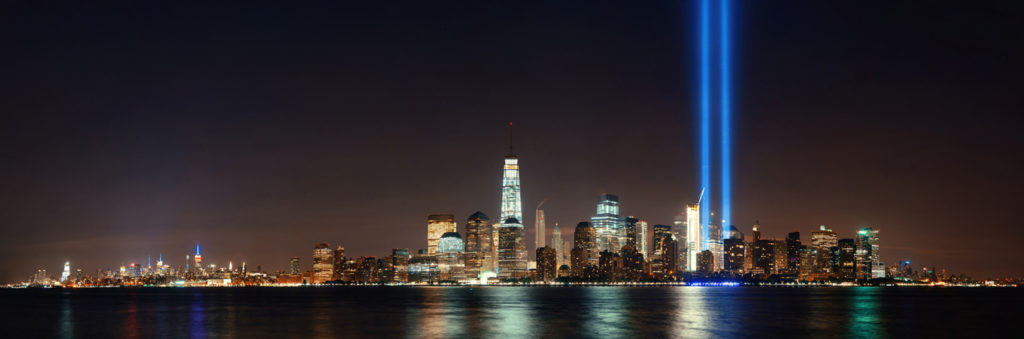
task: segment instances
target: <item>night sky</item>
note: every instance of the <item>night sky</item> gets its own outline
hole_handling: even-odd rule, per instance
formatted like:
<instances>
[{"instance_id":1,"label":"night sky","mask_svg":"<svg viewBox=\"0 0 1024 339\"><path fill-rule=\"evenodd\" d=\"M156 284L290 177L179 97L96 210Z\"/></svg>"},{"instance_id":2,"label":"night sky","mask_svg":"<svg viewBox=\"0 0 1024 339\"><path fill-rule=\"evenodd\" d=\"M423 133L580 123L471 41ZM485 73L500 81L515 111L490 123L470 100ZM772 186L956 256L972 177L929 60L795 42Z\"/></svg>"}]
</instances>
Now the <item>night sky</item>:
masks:
<instances>
[{"instance_id":1,"label":"night sky","mask_svg":"<svg viewBox=\"0 0 1024 339\"><path fill-rule=\"evenodd\" d=\"M58 277L65 259L88 273L162 255L174 267L200 242L205 262L285 270L291 256L300 256L307 270L315 242L344 245L348 256L389 255L392 248L425 248L425 221L429 213L455 213L462 233L465 219L476 210L498 215L502 158L508 151L506 122L515 121L515 149L520 158L529 251L533 250L533 208L544 198L549 231L557 220L567 240L575 223L592 216L599 193L619 194L624 214L666 224L697 196L695 15L693 2L652 1L624 2L449 4L427 1L373 5L373 1L315 7L278 5L55 5L32 0L0 4L3 134L0 197L0 281L26 280L40 267ZM1020 11L1008 1L955 3L866 1L739 1L735 18L734 224L747 234L759 218L764 235L781 238L791 231L809 232L824 223L846 237L867 224L880 229L881 259L888 265L900 258L978 277L1024 274L1022 201L1024 76Z\"/></svg>"}]
</instances>

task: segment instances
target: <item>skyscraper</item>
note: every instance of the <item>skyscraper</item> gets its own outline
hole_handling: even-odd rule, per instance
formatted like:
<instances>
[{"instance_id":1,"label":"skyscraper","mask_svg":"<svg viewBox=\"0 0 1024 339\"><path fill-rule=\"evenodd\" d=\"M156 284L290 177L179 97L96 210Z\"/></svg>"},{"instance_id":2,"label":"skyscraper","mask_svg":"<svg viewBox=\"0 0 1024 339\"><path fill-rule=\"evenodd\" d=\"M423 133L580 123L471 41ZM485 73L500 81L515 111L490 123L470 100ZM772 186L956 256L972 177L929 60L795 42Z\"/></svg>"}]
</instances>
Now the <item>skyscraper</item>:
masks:
<instances>
[{"instance_id":1,"label":"skyscraper","mask_svg":"<svg viewBox=\"0 0 1024 339\"><path fill-rule=\"evenodd\" d=\"M697 271L697 254L704 250L703 232L700 218L701 208L699 204L690 204L686 206L686 223L685 246L687 262L686 264L686 271Z\"/></svg>"},{"instance_id":2,"label":"skyscraper","mask_svg":"<svg viewBox=\"0 0 1024 339\"><path fill-rule=\"evenodd\" d=\"M714 259L714 255L711 250L706 250L698 253L698 267L697 272L704 274L709 274L713 272L715 266Z\"/></svg>"},{"instance_id":3,"label":"skyscraper","mask_svg":"<svg viewBox=\"0 0 1024 339\"><path fill-rule=\"evenodd\" d=\"M500 211L501 211L499 220L503 223L510 218L514 218L520 224L523 219L519 168L517 155L513 151L512 147L511 122L509 125L509 154L505 156L504 162Z\"/></svg>"},{"instance_id":4,"label":"skyscraper","mask_svg":"<svg viewBox=\"0 0 1024 339\"><path fill-rule=\"evenodd\" d=\"M314 247L313 258L313 272L312 283L317 284L332 280L334 273L333 267L335 251L326 243L319 243Z\"/></svg>"},{"instance_id":5,"label":"skyscraper","mask_svg":"<svg viewBox=\"0 0 1024 339\"><path fill-rule=\"evenodd\" d=\"M527 256L525 245L525 230L522 224L516 218L508 218L501 225L499 236L498 261L499 270L498 276L502 278L520 278L526 275L528 269Z\"/></svg>"},{"instance_id":6,"label":"skyscraper","mask_svg":"<svg viewBox=\"0 0 1024 339\"><path fill-rule=\"evenodd\" d=\"M866 227L859 230L856 238L856 255L857 279L885 278L885 270L884 265L879 259L879 251L878 230L871 227Z\"/></svg>"},{"instance_id":7,"label":"skyscraper","mask_svg":"<svg viewBox=\"0 0 1024 339\"><path fill-rule=\"evenodd\" d=\"M565 264L563 259L565 251L564 245L559 227L556 221L552 233L551 242L549 247L551 247L556 250L556 267L560 267L561 265Z\"/></svg>"},{"instance_id":8,"label":"skyscraper","mask_svg":"<svg viewBox=\"0 0 1024 339\"><path fill-rule=\"evenodd\" d=\"M653 226L653 235L652 240L653 248L652 259L660 259L665 255L664 246L664 239L672 239L671 226L666 225L657 224Z\"/></svg>"},{"instance_id":9,"label":"skyscraper","mask_svg":"<svg viewBox=\"0 0 1024 339\"><path fill-rule=\"evenodd\" d=\"M536 209L535 214L535 248L539 249L546 246L546 236L545 223L544 210L541 209L541 205L542 206L546 200L540 203Z\"/></svg>"},{"instance_id":10,"label":"skyscraper","mask_svg":"<svg viewBox=\"0 0 1024 339\"><path fill-rule=\"evenodd\" d=\"M60 282L64 282L69 278L70 274L70 262L66 260L64 267L60 280Z\"/></svg>"},{"instance_id":11,"label":"skyscraper","mask_svg":"<svg viewBox=\"0 0 1024 339\"><path fill-rule=\"evenodd\" d=\"M541 247L536 250L537 263L536 280L548 282L553 281L557 276L557 270L559 266L557 264L557 257L556 250L550 247Z\"/></svg>"},{"instance_id":12,"label":"skyscraper","mask_svg":"<svg viewBox=\"0 0 1024 339\"><path fill-rule=\"evenodd\" d=\"M300 274L300 264L299 257L296 256L291 258L290 263L290 274L295 275Z\"/></svg>"},{"instance_id":13,"label":"skyscraper","mask_svg":"<svg viewBox=\"0 0 1024 339\"><path fill-rule=\"evenodd\" d=\"M577 223L574 233L574 244L572 252L571 265L571 269L574 276L581 276L586 266L591 265L597 266L598 262L596 247L596 232L593 226L587 221Z\"/></svg>"},{"instance_id":14,"label":"skyscraper","mask_svg":"<svg viewBox=\"0 0 1024 339\"><path fill-rule=\"evenodd\" d=\"M518 159L513 150L512 145L511 123L509 123L509 154L505 156L504 162L500 211L501 215L499 220L501 220L498 243L498 255L499 276L504 278L511 277L519 278L527 273L527 255L525 243L525 231L523 226L522 205Z\"/></svg>"},{"instance_id":15,"label":"skyscraper","mask_svg":"<svg viewBox=\"0 0 1024 339\"><path fill-rule=\"evenodd\" d=\"M624 218L625 232L625 242L623 246L629 245L635 249L637 246L637 235L636 224L638 221L638 219L631 217Z\"/></svg>"},{"instance_id":16,"label":"skyscraper","mask_svg":"<svg viewBox=\"0 0 1024 339\"><path fill-rule=\"evenodd\" d=\"M705 245L705 249L711 251L713 257L713 270L716 271L723 269L724 257L724 251L722 225L717 221L713 221L706 226L707 235Z\"/></svg>"},{"instance_id":17,"label":"skyscraper","mask_svg":"<svg viewBox=\"0 0 1024 339\"><path fill-rule=\"evenodd\" d=\"M394 275L391 281L400 282L409 282L409 264L411 256L408 249L404 249L394 248L391 256Z\"/></svg>"},{"instance_id":18,"label":"skyscraper","mask_svg":"<svg viewBox=\"0 0 1024 339\"><path fill-rule=\"evenodd\" d=\"M800 239L800 232L790 232L787 237L786 241L787 255L786 253L787 258L786 273L790 275L797 275L800 271L799 265L800 261L800 252L804 247Z\"/></svg>"},{"instance_id":19,"label":"skyscraper","mask_svg":"<svg viewBox=\"0 0 1024 339\"><path fill-rule=\"evenodd\" d=\"M725 258L724 269L734 273L744 272L744 267L746 251L746 244L741 236L736 238L728 238L722 241L724 242Z\"/></svg>"},{"instance_id":20,"label":"skyscraper","mask_svg":"<svg viewBox=\"0 0 1024 339\"><path fill-rule=\"evenodd\" d=\"M648 228L648 223L644 220L639 220L636 224L636 228L637 246L636 250L642 255L646 257L650 256L648 245L648 239L649 239L647 230Z\"/></svg>"},{"instance_id":21,"label":"skyscraper","mask_svg":"<svg viewBox=\"0 0 1024 339\"><path fill-rule=\"evenodd\" d=\"M333 262L332 271L333 271L331 280L338 280L342 279L344 262L346 260L345 253L345 249L340 245L338 245L334 252L333 258Z\"/></svg>"},{"instance_id":22,"label":"skyscraper","mask_svg":"<svg viewBox=\"0 0 1024 339\"><path fill-rule=\"evenodd\" d=\"M625 243L626 234L625 233L624 220L619 216L620 206L619 198L615 195L607 194L602 194L598 199L596 211L596 215L590 219L597 235L597 247L598 251L608 251L617 253Z\"/></svg>"},{"instance_id":23,"label":"skyscraper","mask_svg":"<svg viewBox=\"0 0 1024 339\"><path fill-rule=\"evenodd\" d=\"M450 232L456 232L457 228L456 224L454 220L454 215L450 214L433 214L428 216L427 221L427 255L434 255L437 251L438 242L443 234Z\"/></svg>"},{"instance_id":24,"label":"skyscraper","mask_svg":"<svg viewBox=\"0 0 1024 339\"><path fill-rule=\"evenodd\" d=\"M755 227L754 235L756 240L752 243L753 249L752 253L753 255L752 262L755 271L759 271L764 274L769 275L773 273L775 269L775 241L764 239L760 239L760 234Z\"/></svg>"},{"instance_id":25,"label":"skyscraper","mask_svg":"<svg viewBox=\"0 0 1024 339\"><path fill-rule=\"evenodd\" d=\"M441 238L438 244L437 250L438 260L438 266L442 280L452 280L457 281L466 279L463 253L464 249L464 242L460 235L456 232L447 232Z\"/></svg>"},{"instance_id":26,"label":"skyscraper","mask_svg":"<svg viewBox=\"0 0 1024 339\"><path fill-rule=\"evenodd\" d=\"M200 248L198 244L196 246L196 251L194 255L195 268L199 270L202 270L202 257L200 253Z\"/></svg>"},{"instance_id":27,"label":"skyscraper","mask_svg":"<svg viewBox=\"0 0 1024 339\"><path fill-rule=\"evenodd\" d=\"M837 251L833 251L833 257L837 259L832 261L837 264L835 268L838 276L842 279L855 279L858 277L857 264L857 243L855 239L846 238L837 240Z\"/></svg>"},{"instance_id":28,"label":"skyscraper","mask_svg":"<svg viewBox=\"0 0 1024 339\"><path fill-rule=\"evenodd\" d=\"M836 247L838 244L838 238L837 233L830 229L827 229L825 225L821 225L819 231L811 231L811 236L812 246L816 248L823 249L828 249L832 247Z\"/></svg>"},{"instance_id":29,"label":"skyscraper","mask_svg":"<svg viewBox=\"0 0 1024 339\"><path fill-rule=\"evenodd\" d=\"M494 272L493 259L492 240L493 232L489 218L482 211L477 211L468 218L466 225L465 254L466 262L466 275L470 278L477 278L481 272Z\"/></svg>"}]
</instances>

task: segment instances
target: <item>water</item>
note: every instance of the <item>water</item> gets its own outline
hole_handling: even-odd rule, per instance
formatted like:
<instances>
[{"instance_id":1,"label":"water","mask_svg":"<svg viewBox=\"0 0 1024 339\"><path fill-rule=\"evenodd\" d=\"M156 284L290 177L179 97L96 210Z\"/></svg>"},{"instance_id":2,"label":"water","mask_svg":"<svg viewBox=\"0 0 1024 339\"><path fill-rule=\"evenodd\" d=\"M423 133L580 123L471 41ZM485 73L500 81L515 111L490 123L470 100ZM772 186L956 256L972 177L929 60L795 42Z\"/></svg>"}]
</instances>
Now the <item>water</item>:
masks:
<instances>
[{"instance_id":1,"label":"water","mask_svg":"<svg viewBox=\"0 0 1024 339\"><path fill-rule=\"evenodd\" d=\"M330 288L160 288L1 290L3 337L194 337L263 337L286 338L332 337L475 337L498 338L531 337L883 337L972 337L1011 336L1016 333L1018 313L1024 308L1024 290L969 288L890 288L625 287L340 287Z\"/></svg>"}]
</instances>

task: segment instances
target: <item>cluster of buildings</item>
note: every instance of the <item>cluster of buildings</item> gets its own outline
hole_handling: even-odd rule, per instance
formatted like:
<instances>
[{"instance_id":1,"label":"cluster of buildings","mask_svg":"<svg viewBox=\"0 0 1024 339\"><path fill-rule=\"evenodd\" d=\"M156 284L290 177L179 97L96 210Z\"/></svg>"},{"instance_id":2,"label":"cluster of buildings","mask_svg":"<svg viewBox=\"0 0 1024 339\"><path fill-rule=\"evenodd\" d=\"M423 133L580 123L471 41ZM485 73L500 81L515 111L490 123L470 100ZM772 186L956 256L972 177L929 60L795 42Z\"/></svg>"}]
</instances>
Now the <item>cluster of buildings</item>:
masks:
<instances>
[{"instance_id":1,"label":"cluster of buildings","mask_svg":"<svg viewBox=\"0 0 1024 339\"><path fill-rule=\"evenodd\" d=\"M231 263L224 267L204 263L199 246L178 266L165 265L161 254L156 263L122 265L119 270L102 270L91 276L84 275L80 269L72 273L68 262L59 280L49 277L43 269L28 284L39 286L218 286L348 284L485 284L501 282L674 282L727 281L822 282L826 281L863 283L885 279L908 282L933 282L970 283L970 279L927 268L915 271L906 259L886 268L879 256L879 229L865 226L851 237L843 238L823 225L802 240L800 232L791 232L783 239L762 237L759 224L753 224L749 237L724 219L718 222L708 206L702 204L703 192L668 224L649 224L645 219L622 215L620 197L605 193L597 198L595 214L587 221L580 221L566 235L555 222L548 239L542 201L536 209L534 247L528 252L523 219L519 159L510 149L502 167L501 200L496 220L478 210L467 217L464 232L459 234L455 214L431 214L426 219L426 247L415 252L402 248L393 249L388 256L347 257L343 247L320 242L313 247L310 270L304 270L299 257L291 257L288 271L264 272L259 266L252 272L244 262L237 267Z\"/></svg>"},{"instance_id":2,"label":"cluster of buildings","mask_svg":"<svg viewBox=\"0 0 1024 339\"><path fill-rule=\"evenodd\" d=\"M812 232L810 239L801 239L800 232L791 232L785 239L762 238L759 224L754 224L749 238L734 226L715 221L713 211L705 218L701 214L709 208L701 205L702 191L695 204L690 204L668 224L651 224L640 218L622 215L619 196L604 193L597 200L595 214L587 221L581 221L565 236L556 222L548 238L543 202L536 209L534 224L536 237L532 251L528 250L525 227L523 223L519 159L511 150L504 160L498 218L493 219L479 210L465 219L465 232L459 234L455 214L431 214L426 219L426 247L414 252L407 249L393 249L391 254L382 258L372 257L346 258L342 247L334 249L324 242L314 247L312 271L300 272L296 270L298 258L292 258L293 271L278 278L281 283L310 284L333 283L469 283L479 284L530 281L545 282L671 282L711 279L770 281L837 281L860 282L889 278L919 281L939 281L950 278L934 269L915 272L904 267L887 269L879 256L879 230L872 227L861 228L853 237L840 238L837 233L823 226Z\"/></svg>"}]
</instances>

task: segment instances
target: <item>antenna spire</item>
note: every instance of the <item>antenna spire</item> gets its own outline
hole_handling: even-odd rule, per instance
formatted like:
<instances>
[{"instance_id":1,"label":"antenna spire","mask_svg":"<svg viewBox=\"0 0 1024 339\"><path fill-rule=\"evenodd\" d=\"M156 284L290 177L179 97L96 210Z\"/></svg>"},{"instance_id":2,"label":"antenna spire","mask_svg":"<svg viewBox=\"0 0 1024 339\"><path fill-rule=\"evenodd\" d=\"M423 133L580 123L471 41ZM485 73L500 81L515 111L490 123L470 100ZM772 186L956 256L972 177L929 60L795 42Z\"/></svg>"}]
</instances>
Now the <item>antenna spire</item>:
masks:
<instances>
[{"instance_id":1,"label":"antenna spire","mask_svg":"<svg viewBox=\"0 0 1024 339\"><path fill-rule=\"evenodd\" d=\"M510 122L508 122L509 130L508 128L509 144L509 156L514 156L513 145L513 124L510 120Z\"/></svg>"}]
</instances>

